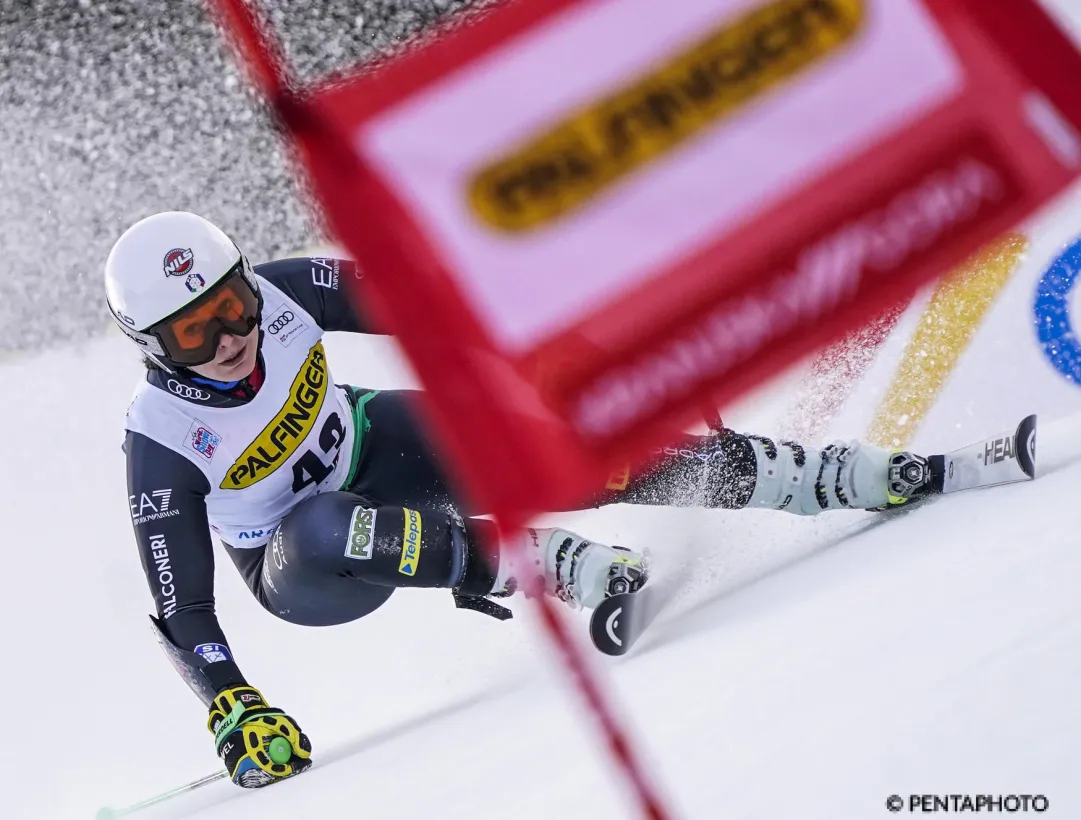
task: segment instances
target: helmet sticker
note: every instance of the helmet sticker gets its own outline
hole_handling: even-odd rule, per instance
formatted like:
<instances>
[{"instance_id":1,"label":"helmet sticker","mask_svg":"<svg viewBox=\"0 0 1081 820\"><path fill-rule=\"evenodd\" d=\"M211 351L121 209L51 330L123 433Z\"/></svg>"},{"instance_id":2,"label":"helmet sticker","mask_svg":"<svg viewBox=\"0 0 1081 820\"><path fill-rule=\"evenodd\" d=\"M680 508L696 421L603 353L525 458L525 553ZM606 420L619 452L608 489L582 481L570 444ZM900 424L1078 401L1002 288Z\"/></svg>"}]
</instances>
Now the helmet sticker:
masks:
<instances>
[{"instance_id":1,"label":"helmet sticker","mask_svg":"<svg viewBox=\"0 0 1081 820\"><path fill-rule=\"evenodd\" d=\"M191 249L174 248L167 253L164 258L163 265L164 272L166 276L184 276L191 272L194 264L194 257Z\"/></svg>"},{"instance_id":2,"label":"helmet sticker","mask_svg":"<svg viewBox=\"0 0 1081 820\"><path fill-rule=\"evenodd\" d=\"M193 273L188 275L185 283L189 291L196 293L200 292L205 286L205 281L201 275L197 273Z\"/></svg>"}]
</instances>

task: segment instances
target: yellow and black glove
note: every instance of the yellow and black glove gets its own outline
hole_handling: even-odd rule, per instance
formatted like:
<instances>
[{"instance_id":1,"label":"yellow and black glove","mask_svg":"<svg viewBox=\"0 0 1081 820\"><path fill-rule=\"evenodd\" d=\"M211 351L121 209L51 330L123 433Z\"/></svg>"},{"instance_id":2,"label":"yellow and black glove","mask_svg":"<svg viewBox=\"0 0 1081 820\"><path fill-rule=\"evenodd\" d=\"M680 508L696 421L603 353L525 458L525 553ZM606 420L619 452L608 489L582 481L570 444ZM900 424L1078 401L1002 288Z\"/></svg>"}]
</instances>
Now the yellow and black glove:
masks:
<instances>
[{"instance_id":1,"label":"yellow and black glove","mask_svg":"<svg viewBox=\"0 0 1081 820\"><path fill-rule=\"evenodd\" d=\"M296 722L281 711L268 706L260 692L249 686L236 686L221 690L210 705L208 727L214 735L217 753L222 759L233 782L245 788L259 788L300 773L311 765L311 744Z\"/></svg>"}]
</instances>

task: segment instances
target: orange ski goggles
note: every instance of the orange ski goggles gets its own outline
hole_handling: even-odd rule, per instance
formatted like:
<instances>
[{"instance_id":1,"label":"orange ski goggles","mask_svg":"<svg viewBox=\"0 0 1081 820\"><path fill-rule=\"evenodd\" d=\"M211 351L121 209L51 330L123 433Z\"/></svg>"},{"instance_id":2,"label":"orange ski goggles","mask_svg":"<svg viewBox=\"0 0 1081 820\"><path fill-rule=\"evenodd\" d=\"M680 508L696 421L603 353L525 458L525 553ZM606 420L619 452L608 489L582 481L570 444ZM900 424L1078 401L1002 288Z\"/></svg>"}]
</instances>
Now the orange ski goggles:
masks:
<instances>
[{"instance_id":1,"label":"orange ski goggles","mask_svg":"<svg viewBox=\"0 0 1081 820\"><path fill-rule=\"evenodd\" d=\"M221 337L225 333L246 337L258 325L261 308L261 297L243 274L243 259L229 273L197 299L145 331L158 337L168 359L179 365L190 366L207 363L215 358Z\"/></svg>"}]
</instances>

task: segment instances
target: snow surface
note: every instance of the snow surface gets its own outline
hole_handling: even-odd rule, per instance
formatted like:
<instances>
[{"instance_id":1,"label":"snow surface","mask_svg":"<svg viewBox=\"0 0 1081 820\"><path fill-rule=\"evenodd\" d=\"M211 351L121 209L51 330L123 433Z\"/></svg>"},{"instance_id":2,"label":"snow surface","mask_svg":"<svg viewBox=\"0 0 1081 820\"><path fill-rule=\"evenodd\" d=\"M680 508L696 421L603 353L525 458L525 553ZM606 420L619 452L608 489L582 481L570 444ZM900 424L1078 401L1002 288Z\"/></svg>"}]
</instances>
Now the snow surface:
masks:
<instances>
[{"instance_id":1,"label":"snow surface","mask_svg":"<svg viewBox=\"0 0 1081 820\"><path fill-rule=\"evenodd\" d=\"M552 518L593 538L653 549L659 567L697 551L695 587L678 604L684 615L659 625L631 658L598 660L633 723L658 784L681 818L884 819L886 796L928 793L1045 794L1053 818L1081 818L1081 608L1076 590L1081 572L1081 425L1076 414L1037 389L989 380L1041 413L1039 481L951 497L896 518L841 512L806 521L782 514L618 507ZM176 675L152 639L147 619L152 603L132 539L120 445L123 413L141 369L129 344L112 333L79 346L1 362L6 470L0 470L0 497L7 522L0 586L0 633L3 637L1 815L6 818L90 818L101 805L125 806L217 770L203 707ZM445 592L401 591L373 615L340 628L304 629L270 618L252 598L222 554L217 608L235 654L250 680L300 721L314 743L316 766L306 775L255 793L221 782L134 816L141 818L475 818L628 817L634 814L572 692L548 669L549 652L522 602L513 602L519 618L507 624L455 610ZM956 447L999 429L1000 408L971 397L974 374L963 362L935 411L952 423L925 428L913 445L934 449ZM408 371L389 342L330 338L327 347L337 380L385 388L411 383ZM768 433L776 428L800 375L795 373L725 414L727 422ZM861 432L904 339L892 340L830 433L850 437ZM1078 232L1077 203L1042 224L1058 247ZM1081 2L1054 4L1072 25L1081 19ZM995 310L1028 310L1021 296Z\"/></svg>"},{"instance_id":2,"label":"snow surface","mask_svg":"<svg viewBox=\"0 0 1081 820\"><path fill-rule=\"evenodd\" d=\"M600 659L647 749L651 769L680 816L692 818L870 818L887 816L883 802L890 793L1046 793L1053 817L1081 817L1080 611L1075 590L1081 570L1081 507L1072 502L1081 476L1081 422L1068 419L1040 429L1043 476L1036 482L955 496L889 521L875 515L835 513L809 521L778 513L612 507L559 518L590 537L655 549L660 565L698 544L696 588L679 605L691 614L658 626L637 654L619 662ZM124 806L216 770L203 707L178 678L152 639L146 618L151 602L132 541L119 443L122 414L141 369L128 342L112 334L77 351L60 350L2 365L6 396L8 470L0 473L0 491L10 523L0 608L7 662L2 694L8 763L1 768L6 818L90 817L103 804ZM347 626L309 630L277 621L259 608L225 558L218 579L219 614L244 672L274 703L292 712L312 738L317 766L299 779L253 794L222 781L138 816L150 818L393 817L633 817L572 693L547 668L548 649L530 626L530 609L517 602L518 619L505 625L472 613L457 613L445 592L401 590L375 614ZM409 383L390 343L331 337L327 346L336 378L376 386ZM776 403L776 390L728 417L749 422Z\"/></svg>"}]
</instances>

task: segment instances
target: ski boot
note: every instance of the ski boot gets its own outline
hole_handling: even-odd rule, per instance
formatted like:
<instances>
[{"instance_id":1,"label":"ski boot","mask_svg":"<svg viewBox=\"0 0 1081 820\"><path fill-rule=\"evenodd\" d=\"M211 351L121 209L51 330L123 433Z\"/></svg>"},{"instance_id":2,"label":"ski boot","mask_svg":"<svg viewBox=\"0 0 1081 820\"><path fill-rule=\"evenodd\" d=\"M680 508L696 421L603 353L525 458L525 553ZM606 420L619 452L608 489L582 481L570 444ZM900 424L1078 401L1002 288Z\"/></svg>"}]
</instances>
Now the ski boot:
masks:
<instances>
[{"instance_id":1,"label":"ski boot","mask_svg":"<svg viewBox=\"0 0 1081 820\"><path fill-rule=\"evenodd\" d=\"M871 509L876 512L900 507L911 501L923 498L935 492L936 485L941 488L943 476L934 473L941 471L941 457L926 458L907 451L895 450L890 453L888 471L888 493L886 505Z\"/></svg>"},{"instance_id":2,"label":"ski boot","mask_svg":"<svg viewBox=\"0 0 1081 820\"><path fill-rule=\"evenodd\" d=\"M548 593L575 608L593 609L607 597L619 593L637 591L645 584L648 574L646 556L628 549L592 542L562 528L526 529L522 543L501 549L498 569L491 594L498 597L521 591L528 597Z\"/></svg>"},{"instance_id":3,"label":"ski boot","mask_svg":"<svg viewBox=\"0 0 1081 820\"><path fill-rule=\"evenodd\" d=\"M898 507L933 491L936 484L930 459L905 451L890 451L856 441L834 443L817 452L810 451L795 442L783 441L777 444L765 437L747 436L756 457L757 479L747 507L780 509L799 515L813 515L827 510L852 508L879 511Z\"/></svg>"}]
</instances>

